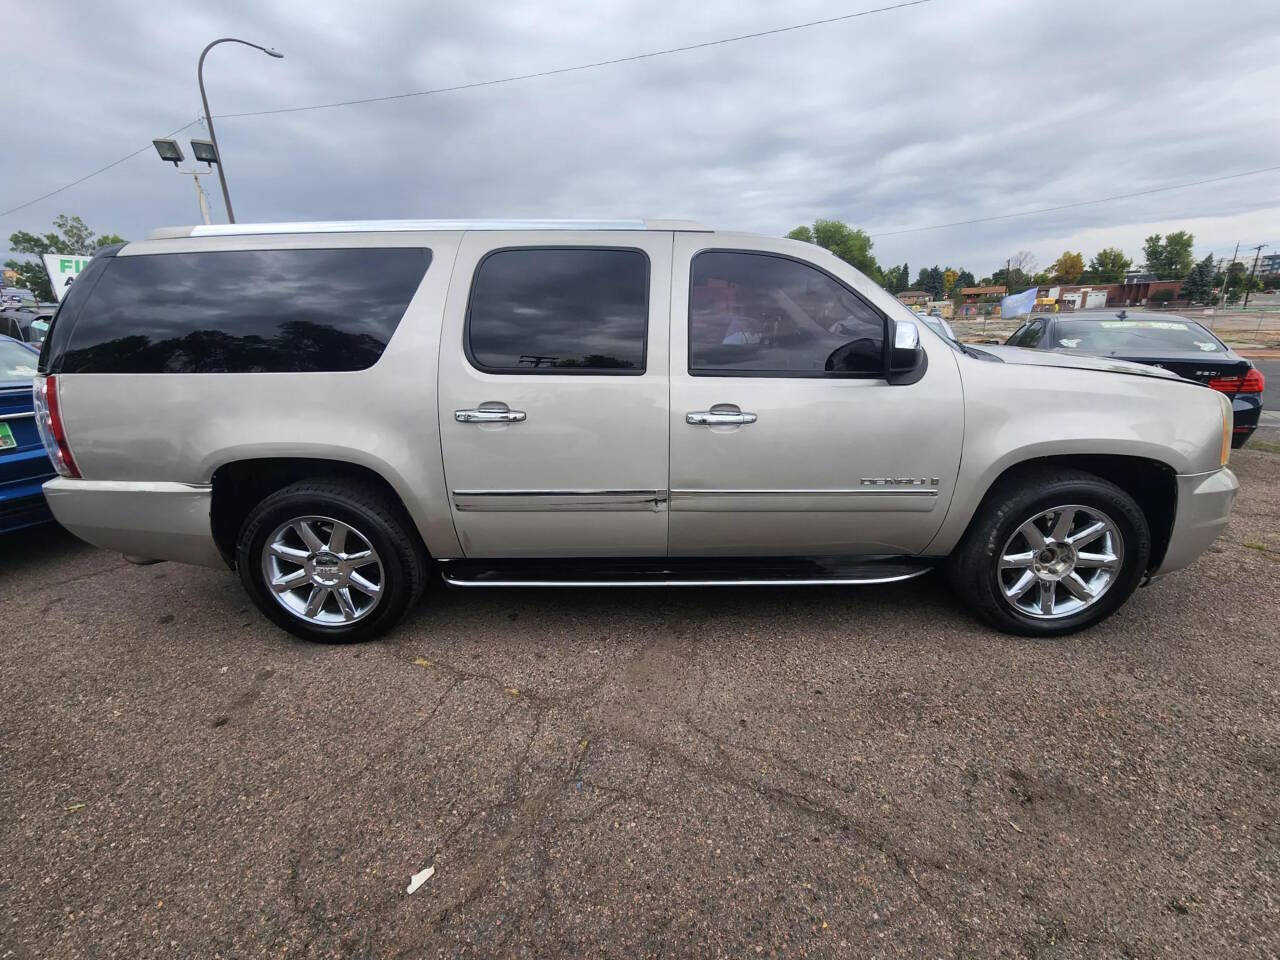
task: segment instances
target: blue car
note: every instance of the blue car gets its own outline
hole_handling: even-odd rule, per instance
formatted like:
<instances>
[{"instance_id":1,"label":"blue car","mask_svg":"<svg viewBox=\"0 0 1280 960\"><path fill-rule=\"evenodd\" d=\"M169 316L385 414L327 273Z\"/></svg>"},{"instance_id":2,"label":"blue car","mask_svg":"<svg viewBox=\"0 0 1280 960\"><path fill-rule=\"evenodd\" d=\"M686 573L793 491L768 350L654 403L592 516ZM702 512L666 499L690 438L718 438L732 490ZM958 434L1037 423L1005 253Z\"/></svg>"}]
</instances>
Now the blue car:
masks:
<instances>
[{"instance_id":1,"label":"blue car","mask_svg":"<svg viewBox=\"0 0 1280 960\"><path fill-rule=\"evenodd\" d=\"M38 360L38 349L5 336L0 336L0 534L52 521L42 490L43 483L56 475L42 444L35 423L32 384Z\"/></svg>"}]
</instances>

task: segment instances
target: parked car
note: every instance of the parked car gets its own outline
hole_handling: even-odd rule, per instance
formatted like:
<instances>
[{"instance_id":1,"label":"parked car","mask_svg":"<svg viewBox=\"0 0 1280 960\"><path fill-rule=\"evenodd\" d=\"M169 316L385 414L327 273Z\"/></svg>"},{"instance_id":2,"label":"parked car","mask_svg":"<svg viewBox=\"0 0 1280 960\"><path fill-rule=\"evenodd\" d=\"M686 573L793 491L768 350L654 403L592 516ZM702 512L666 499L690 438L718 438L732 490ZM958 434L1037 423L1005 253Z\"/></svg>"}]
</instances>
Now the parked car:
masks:
<instances>
[{"instance_id":1,"label":"parked car","mask_svg":"<svg viewBox=\"0 0 1280 960\"><path fill-rule=\"evenodd\" d=\"M42 489L43 483L56 475L42 444L35 425L32 386L37 369L38 353L31 346L5 336L0 336L0 534L52 520Z\"/></svg>"},{"instance_id":2,"label":"parked car","mask_svg":"<svg viewBox=\"0 0 1280 960\"><path fill-rule=\"evenodd\" d=\"M920 315L920 319L932 330L942 336L953 341L957 340L954 331L948 321L944 319L937 313L931 313L927 315Z\"/></svg>"},{"instance_id":3,"label":"parked car","mask_svg":"<svg viewBox=\"0 0 1280 960\"><path fill-rule=\"evenodd\" d=\"M0 335L25 342L40 344L56 309L51 307L30 308L26 306L0 310Z\"/></svg>"},{"instance_id":4,"label":"parked car","mask_svg":"<svg viewBox=\"0 0 1280 960\"><path fill-rule=\"evenodd\" d=\"M81 538L132 557L233 567L258 608L275 623L309 640L354 641L386 631L417 601L430 580L460 587L739 584L851 584L904 580L944 565L961 599L996 628L1032 635L1058 635L1094 624L1118 608L1138 585L1193 562L1225 525L1238 482L1228 468L1231 410L1226 398L1150 365L1025 350L980 351L940 337L863 274L814 244L715 231L682 221L396 222L171 227L96 256L73 285L45 342L36 393L39 426L60 476L44 487L55 517Z\"/></svg>"},{"instance_id":5,"label":"parked car","mask_svg":"<svg viewBox=\"0 0 1280 960\"><path fill-rule=\"evenodd\" d=\"M1008 345L1073 354L1106 356L1163 368L1229 396L1233 411L1233 447L1242 447L1257 429L1263 407L1264 375L1250 361L1234 352L1205 327L1190 318L1163 313L1124 310L1084 312L1062 317L1045 316L1030 319L1007 340Z\"/></svg>"}]
</instances>

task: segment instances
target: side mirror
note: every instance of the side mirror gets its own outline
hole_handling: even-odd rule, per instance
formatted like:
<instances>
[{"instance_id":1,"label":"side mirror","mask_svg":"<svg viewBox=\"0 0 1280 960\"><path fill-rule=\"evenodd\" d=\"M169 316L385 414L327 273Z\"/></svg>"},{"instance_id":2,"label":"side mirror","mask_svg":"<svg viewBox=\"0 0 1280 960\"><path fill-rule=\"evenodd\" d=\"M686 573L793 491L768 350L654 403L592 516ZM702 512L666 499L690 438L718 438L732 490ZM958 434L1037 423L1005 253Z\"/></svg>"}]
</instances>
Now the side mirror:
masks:
<instances>
[{"instance_id":1,"label":"side mirror","mask_svg":"<svg viewBox=\"0 0 1280 960\"><path fill-rule=\"evenodd\" d=\"M915 323L907 320L896 320L894 324L893 344L890 355L890 375L911 374L924 364L925 353L919 342L919 332Z\"/></svg>"}]
</instances>

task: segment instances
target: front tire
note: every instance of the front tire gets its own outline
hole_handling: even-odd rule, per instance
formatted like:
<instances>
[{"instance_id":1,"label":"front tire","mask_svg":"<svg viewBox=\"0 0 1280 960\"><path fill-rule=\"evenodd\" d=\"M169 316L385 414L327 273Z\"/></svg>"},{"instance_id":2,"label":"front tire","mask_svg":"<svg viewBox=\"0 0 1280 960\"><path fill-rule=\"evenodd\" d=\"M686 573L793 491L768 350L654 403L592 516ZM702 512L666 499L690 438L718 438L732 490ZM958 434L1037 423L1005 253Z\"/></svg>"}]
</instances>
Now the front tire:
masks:
<instances>
[{"instance_id":1,"label":"front tire","mask_svg":"<svg viewBox=\"0 0 1280 960\"><path fill-rule=\"evenodd\" d=\"M239 577L258 609L278 626L306 640L329 643L357 642L377 637L398 623L423 592L428 562L420 540L403 508L374 486L356 481L336 478L299 481L268 496L253 509L241 527L235 550Z\"/></svg>"},{"instance_id":2,"label":"front tire","mask_svg":"<svg viewBox=\"0 0 1280 960\"><path fill-rule=\"evenodd\" d=\"M1114 484L1086 472L1068 468L1047 469L1024 473L1000 482L987 494L961 544L948 560L948 575L958 596L984 621L1003 632L1042 637L1063 635L1090 627L1111 615L1130 597L1148 567L1152 541L1145 515L1130 495Z\"/></svg>"}]
</instances>

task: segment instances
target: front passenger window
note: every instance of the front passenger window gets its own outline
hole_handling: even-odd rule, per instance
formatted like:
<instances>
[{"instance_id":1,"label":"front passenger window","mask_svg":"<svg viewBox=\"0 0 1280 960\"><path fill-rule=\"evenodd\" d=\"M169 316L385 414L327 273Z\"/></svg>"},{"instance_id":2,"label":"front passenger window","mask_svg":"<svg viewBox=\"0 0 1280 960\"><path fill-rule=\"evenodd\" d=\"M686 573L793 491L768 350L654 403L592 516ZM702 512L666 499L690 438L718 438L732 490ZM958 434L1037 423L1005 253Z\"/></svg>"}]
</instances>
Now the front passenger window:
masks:
<instances>
[{"instance_id":1,"label":"front passenger window","mask_svg":"<svg viewBox=\"0 0 1280 960\"><path fill-rule=\"evenodd\" d=\"M883 377L886 319L878 311L828 274L797 260L766 254L707 250L692 260L689 314L689 371L695 375L748 375L810 377L836 376Z\"/></svg>"}]
</instances>

